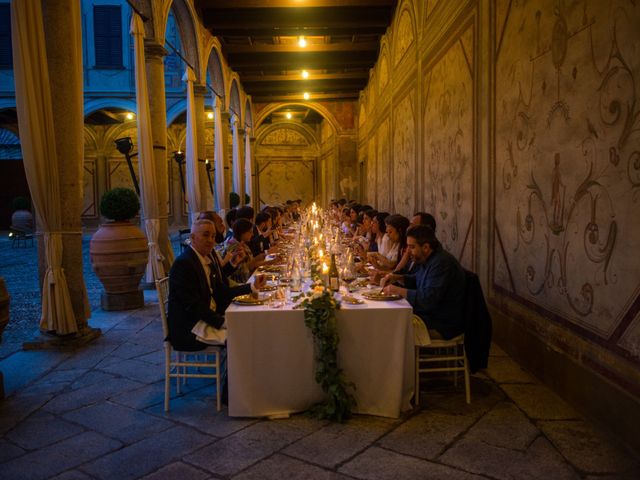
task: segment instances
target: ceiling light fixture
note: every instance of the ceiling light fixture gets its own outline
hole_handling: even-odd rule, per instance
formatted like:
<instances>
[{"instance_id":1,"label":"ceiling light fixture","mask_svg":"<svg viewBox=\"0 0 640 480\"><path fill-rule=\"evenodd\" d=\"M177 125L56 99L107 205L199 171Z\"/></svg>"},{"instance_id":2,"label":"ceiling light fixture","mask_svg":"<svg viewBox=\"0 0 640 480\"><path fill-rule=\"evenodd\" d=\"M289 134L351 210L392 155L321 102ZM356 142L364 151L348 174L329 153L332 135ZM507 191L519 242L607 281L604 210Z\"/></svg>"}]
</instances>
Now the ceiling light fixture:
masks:
<instances>
[{"instance_id":1,"label":"ceiling light fixture","mask_svg":"<svg viewBox=\"0 0 640 480\"><path fill-rule=\"evenodd\" d=\"M304 36L300 36L298 42L299 47L304 48L307 46L307 42Z\"/></svg>"},{"instance_id":2,"label":"ceiling light fixture","mask_svg":"<svg viewBox=\"0 0 640 480\"><path fill-rule=\"evenodd\" d=\"M134 114L130 112L127 112L126 117L127 120L132 120L134 118Z\"/></svg>"},{"instance_id":3,"label":"ceiling light fixture","mask_svg":"<svg viewBox=\"0 0 640 480\"><path fill-rule=\"evenodd\" d=\"M303 97L306 101L307 100L310 98L310 94L308 92L304 92Z\"/></svg>"},{"instance_id":4,"label":"ceiling light fixture","mask_svg":"<svg viewBox=\"0 0 640 480\"><path fill-rule=\"evenodd\" d=\"M207 114L207 118L211 120L212 119L214 118L214 114L212 112L208 112Z\"/></svg>"},{"instance_id":5,"label":"ceiling light fixture","mask_svg":"<svg viewBox=\"0 0 640 480\"><path fill-rule=\"evenodd\" d=\"M302 78L307 79L309 76L309 72L306 70L302 70L302 74L301 72Z\"/></svg>"},{"instance_id":6,"label":"ceiling light fixture","mask_svg":"<svg viewBox=\"0 0 640 480\"><path fill-rule=\"evenodd\" d=\"M286 113L286 118L290 120L292 118L292 114L289 112Z\"/></svg>"}]
</instances>

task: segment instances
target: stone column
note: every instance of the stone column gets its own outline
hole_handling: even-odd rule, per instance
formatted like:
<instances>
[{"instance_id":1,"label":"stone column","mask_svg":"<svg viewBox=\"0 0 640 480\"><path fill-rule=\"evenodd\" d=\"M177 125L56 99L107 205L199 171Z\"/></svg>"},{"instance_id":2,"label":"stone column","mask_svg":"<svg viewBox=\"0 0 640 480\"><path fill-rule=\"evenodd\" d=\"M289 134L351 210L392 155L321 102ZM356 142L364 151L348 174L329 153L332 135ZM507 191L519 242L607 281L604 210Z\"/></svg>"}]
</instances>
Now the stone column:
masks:
<instances>
[{"instance_id":1,"label":"stone column","mask_svg":"<svg viewBox=\"0 0 640 480\"><path fill-rule=\"evenodd\" d=\"M232 147L230 123L230 113L222 111L221 114L221 125L223 154L224 166L223 165L224 173L224 187L223 192L224 206L226 209L230 208L229 199L229 194L232 190L232 176L231 163Z\"/></svg>"},{"instance_id":2,"label":"stone column","mask_svg":"<svg viewBox=\"0 0 640 480\"><path fill-rule=\"evenodd\" d=\"M245 205L245 179L248 174L246 170L245 155L245 138L246 130L243 128L238 128L236 137L237 143L237 158L238 166L237 164L238 181L237 179L238 187L238 193L240 197L240 205Z\"/></svg>"},{"instance_id":3,"label":"stone column","mask_svg":"<svg viewBox=\"0 0 640 480\"><path fill-rule=\"evenodd\" d=\"M208 198L210 192L208 182L206 177L207 173L205 167L206 150L205 131L205 99L208 92L205 85L194 85L194 90L196 117L197 158L198 160L199 184L200 192L200 205L203 207L209 205Z\"/></svg>"},{"instance_id":4,"label":"stone column","mask_svg":"<svg viewBox=\"0 0 640 480\"><path fill-rule=\"evenodd\" d=\"M51 84L52 106L55 122L56 151L58 155L61 223L63 250L62 263L78 328L78 336L94 336L87 323L90 313L83 274L82 233L81 217L83 198L84 124L83 97L83 71L81 21L79 9L69 8L68 0L49 0L42 2L45 38L47 47L48 70ZM39 252L43 251L43 242L39 241ZM41 260L40 267L42 277L44 264Z\"/></svg>"},{"instance_id":5,"label":"stone column","mask_svg":"<svg viewBox=\"0 0 640 480\"><path fill-rule=\"evenodd\" d=\"M167 154L166 100L163 56L169 54L164 47L155 41L145 41L145 56L149 103L151 118L151 124L158 203L160 215L159 246L165 259L164 263L165 271L168 272L174 257L169 237L168 219L169 197L169 190Z\"/></svg>"},{"instance_id":6,"label":"stone column","mask_svg":"<svg viewBox=\"0 0 640 480\"><path fill-rule=\"evenodd\" d=\"M231 136L231 147L232 157L231 162L232 170L231 168L232 176L232 191L240 195L241 186L240 173L242 167L239 156L239 120L236 114L231 114L230 120ZM243 204L241 196L240 198L240 205Z\"/></svg>"}]
</instances>

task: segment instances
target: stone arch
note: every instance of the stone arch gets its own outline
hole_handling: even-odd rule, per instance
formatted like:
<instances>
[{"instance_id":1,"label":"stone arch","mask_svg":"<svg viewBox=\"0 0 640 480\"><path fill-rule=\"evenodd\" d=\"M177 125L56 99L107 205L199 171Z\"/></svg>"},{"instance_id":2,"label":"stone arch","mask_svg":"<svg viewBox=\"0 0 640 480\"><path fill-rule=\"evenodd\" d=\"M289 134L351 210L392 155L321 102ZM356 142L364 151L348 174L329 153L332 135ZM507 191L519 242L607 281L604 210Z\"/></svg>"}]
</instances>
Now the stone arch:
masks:
<instances>
[{"instance_id":1,"label":"stone arch","mask_svg":"<svg viewBox=\"0 0 640 480\"><path fill-rule=\"evenodd\" d=\"M202 74L200 66L200 50L197 15L191 2L184 0L173 0L166 3L160 17L162 27L162 39L164 44L165 31L170 10L172 9L175 17L179 32L183 51L181 52L193 68L196 76L196 82L201 83L203 79L199 78Z\"/></svg>"},{"instance_id":2,"label":"stone arch","mask_svg":"<svg viewBox=\"0 0 640 480\"><path fill-rule=\"evenodd\" d=\"M241 123L242 119L242 105L240 99L239 85L237 77L237 74L233 74L230 86L228 100L228 109L230 113L232 112L236 114L236 115Z\"/></svg>"},{"instance_id":3,"label":"stone arch","mask_svg":"<svg viewBox=\"0 0 640 480\"><path fill-rule=\"evenodd\" d=\"M385 37L381 43L380 55L377 63L376 67L378 71L376 90L379 97L383 97L383 91L389 83L390 78L389 71L390 73L389 62L389 46L388 42Z\"/></svg>"},{"instance_id":4,"label":"stone arch","mask_svg":"<svg viewBox=\"0 0 640 480\"><path fill-rule=\"evenodd\" d=\"M98 137L96 131L92 128L91 128L84 124L84 135L85 157L87 151L94 152L98 150Z\"/></svg>"},{"instance_id":5,"label":"stone arch","mask_svg":"<svg viewBox=\"0 0 640 480\"><path fill-rule=\"evenodd\" d=\"M245 106L243 114L244 121L245 125L251 128L253 128L253 119L252 104L249 97L247 97L244 104Z\"/></svg>"},{"instance_id":6,"label":"stone arch","mask_svg":"<svg viewBox=\"0 0 640 480\"><path fill-rule=\"evenodd\" d=\"M208 54L207 69L211 82L211 86L217 96L224 98L226 91L224 74L221 59L221 53L218 46L212 43L210 53Z\"/></svg>"},{"instance_id":7,"label":"stone arch","mask_svg":"<svg viewBox=\"0 0 640 480\"><path fill-rule=\"evenodd\" d=\"M84 118L100 109L117 108L137 113L137 108L135 100L118 98L95 98L84 103Z\"/></svg>"},{"instance_id":8,"label":"stone arch","mask_svg":"<svg viewBox=\"0 0 640 480\"><path fill-rule=\"evenodd\" d=\"M167 126L171 125L176 119L179 116L187 110L187 103L186 99L182 99L177 102L168 109L166 114L167 116Z\"/></svg>"},{"instance_id":9,"label":"stone arch","mask_svg":"<svg viewBox=\"0 0 640 480\"><path fill-rule=\"evenodd\" d=\"M393 29L392 46L391 50L392 54L392 63L394 67L400 63L410 49L416 52L417 34L416 17L413 3L409 0L405 0L396 11L397 13L394 20Z\"/></svg>"},{"instance_id":10,"label":"stone arch","mask_svg":"<svg viewBox=\"0 0 640 480\"><path fill-rule=\"evenodd\" d=\"M316 136L315 132L308 126L303 124L283 122L279 122L269 125L268 127L261 129L256 137L256 144L261 145L270 134L278 130L289 129L301 135L307 143L307 147L313 147L314 150L319 151L319 140Z\"/></svg>"},{"instance_id":11,"label":"stone arch","mask_svg":"<svg viewBox=\"0 0 640 480\"><path fill-rule=\"evenodd\" d=\"M268 116L277 110L292 106L301 106L311 108L315 110L323 116L323 118L329 122L335 132L340 132L341 130L339 123L333 114L321 104L316 102L285 102L281 103L271 103L266 105L260 112L254 124L256 131Z\"/></svg>"},{"instance_id":12,"label":"stone arch","mask_svg":"<svg viewBox=\"0 0 640 480\"><path fill-rule=\"evenodd\" d=\"M361 132L363 131L366 123L367 117L367 108L366 104L367 100L367 96L364 92L360 97L359 104L358 123L358 127Z\"/></svg>"}]
</instances>

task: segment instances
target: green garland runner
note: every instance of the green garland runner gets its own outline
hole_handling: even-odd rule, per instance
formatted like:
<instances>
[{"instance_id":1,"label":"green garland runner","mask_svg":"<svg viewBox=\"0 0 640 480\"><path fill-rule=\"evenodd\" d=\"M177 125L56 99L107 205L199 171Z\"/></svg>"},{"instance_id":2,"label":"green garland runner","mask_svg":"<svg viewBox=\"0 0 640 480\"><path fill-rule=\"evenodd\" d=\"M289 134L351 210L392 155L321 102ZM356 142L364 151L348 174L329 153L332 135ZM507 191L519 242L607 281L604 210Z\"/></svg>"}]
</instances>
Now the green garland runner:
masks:
<instances>
[{"instance_id":1,"label":"green garland runner","mask_svg":"<svg viewBox=\"0 0 640 480\"><path fill-rule=\"evenodd\" d=\"M355 398L349 390L356 388L352 382L348 382L344 373L337 363L337 354L339 339L337 328L335 311L341 307L330 290L321 285L316 285L298 306L298 308L304 308L305 325L310 329L313 335L316 352L316 368L315 379L327 396L325 400L312 408L311 413L317 418L343 422L351 416L352 410L356 403Z\"/></svg>"}]
</instances>

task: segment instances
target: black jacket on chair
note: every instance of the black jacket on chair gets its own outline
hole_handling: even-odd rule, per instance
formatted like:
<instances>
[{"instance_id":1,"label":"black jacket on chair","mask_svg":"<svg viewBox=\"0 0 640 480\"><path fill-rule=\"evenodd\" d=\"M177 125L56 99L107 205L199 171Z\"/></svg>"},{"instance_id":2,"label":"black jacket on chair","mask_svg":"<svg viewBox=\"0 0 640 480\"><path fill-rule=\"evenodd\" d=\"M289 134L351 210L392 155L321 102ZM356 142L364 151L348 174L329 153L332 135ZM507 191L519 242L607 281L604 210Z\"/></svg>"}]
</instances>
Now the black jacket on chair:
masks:
<instances>
[{"instance_id":1,"label":"black jacket on chair","mask_svg":"<svg viewBox=\"0 0 640 480\"><path fill-rule=\"evenodd\" d=\"M217 308L215 312L209 308L212 295L205 275L205 271L192 248L187 248L174 262L171 268L169 277L168 328L169 332L168 339L175 350L194 351L205 349L208 345L198 341L191 330L200 319L218 329L224 324L224 310L219 307L229 297L224 309L228 306L233 296L250 292L251 288L249 284L231 288L227 284L224 290L220 286L224 282L216 273L215 265L211 265L214 276L213 290ZM221 303L218 303L218 295Z\"/></svg>"},{"instance_id":2,"label":"black jacket on chair","mask_svg":"<svg viewBox=\"0 0 640 480\"><path fill-rule=\"evenodd\" d=\"M479 279L477 275L471 271L465 270L466 284L464 302L465 344L465 351L467 356L470 372L474 373L479 370L487 367L492 335L492 320L486 304Z\"/></svg>"}]
</instances>

